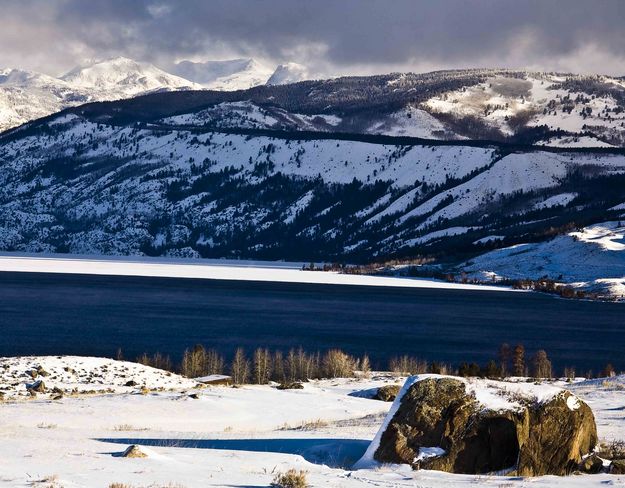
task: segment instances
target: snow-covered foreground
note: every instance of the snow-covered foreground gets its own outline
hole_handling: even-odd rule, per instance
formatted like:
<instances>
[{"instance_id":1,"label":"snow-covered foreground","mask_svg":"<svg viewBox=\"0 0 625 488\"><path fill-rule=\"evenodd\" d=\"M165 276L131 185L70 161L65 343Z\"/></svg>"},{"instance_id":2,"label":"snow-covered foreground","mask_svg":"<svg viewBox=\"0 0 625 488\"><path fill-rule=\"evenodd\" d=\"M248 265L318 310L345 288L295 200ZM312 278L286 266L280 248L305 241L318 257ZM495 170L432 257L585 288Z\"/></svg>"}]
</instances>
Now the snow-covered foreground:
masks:
<instances>
[{"instance_id":1,"label":"snow-covered foreground","mask_svg":"<svg viewBox=\"0 0 625 488\"><path fill-rule=\"evenodd\" d=\"M175 259L129 258L87 258L36 256L26 256L3 254L0 258L0 272L25 272L131 276L184 278L248 281L376 286L503 291L511 291L509 288L477 285L449 283L435 280L342 274L334 272L320 272L304 271L296 263L252 262L244 262L226 261L222 264L215 260L208 262L185 260L177 263Z\"/></svg>"},{"instance_id":2,"label":"snow-covered foreground","mask_svg":"<svg viewBox=\"0 0 625 488\"><path fill-rule=\"evenodd\" d=\"M535 486L540 487L624 486L625 477L609 475L589 475L527 479L492 476L465 476L426 471L413 472L408 467L382 466L370 469L351 470L352 463L362 455L382 423L391 404L366 398L362 391L404 380L380 374L371 379L327 380L306 383L304 389L280 391L271 386L220 387L194 388L192 381L140 366L103 359L70 357L54 358L0 358L0 388L13 394L33 379L25 372L42 367L49 374L43 378L48 386L72 389L73 381L97 377L100 385L115 392L103 395L71 394L52 401L45 394L31 399L13 396L0 405L0 487L106 487L115 482L136 486L231 487L267 487L276 472L294 468L306 470L310 486L349 487L463 487L468 486L515 487ZM606 381L594 380L574 384L570 388L593 407L601 438L625 439L625 424L623 418L625 378L617 377ZM132 443L137 444L149 455L145 458L124 458L119 455ZM134 388L118 386L130 376L138 383ZM168 389L159 391L140 391L144 384ZM75 371L75 378L67 377L66 367Z\"/></svg>"}]
</instances>

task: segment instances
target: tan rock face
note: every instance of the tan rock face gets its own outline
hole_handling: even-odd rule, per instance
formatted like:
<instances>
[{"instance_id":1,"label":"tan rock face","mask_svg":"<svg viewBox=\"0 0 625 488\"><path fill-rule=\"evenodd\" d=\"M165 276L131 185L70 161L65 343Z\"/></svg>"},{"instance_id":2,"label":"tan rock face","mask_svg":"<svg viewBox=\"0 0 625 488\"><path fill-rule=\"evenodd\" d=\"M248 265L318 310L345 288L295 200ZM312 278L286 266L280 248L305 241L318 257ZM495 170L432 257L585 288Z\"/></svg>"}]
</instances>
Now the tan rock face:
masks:
<instances>
[{"instance_id":1,"label":"tan rock face","mask_svg":"<svg viewBox=\"0 0 625 488\"><path fill-rule=\"evenodd\" d=\"M467 394L465 382L451 378L428 378L413 384L403 397L399 407L382 436L374 458L381 462L410 464L416 469L431 469L457 473L474 474L512 470L523 476L531 476L549 474L564 475L576 468L582 457L593 449L597 439L594 417L588 406L568 392L562 392L547 402L540 404L528 402L518 409L499 411L486 410L472 395ZM441 448L445 454L428 457L432 449L425 448Z\"/></svg>"},{"instance_id":2,"label":"tan rock face","mask_svg":"<svg viewBox=\"0 0 625 488\"><path fill-rule=\"evenodd\" d=\"M121 457L132 458L144 458L148 457L146 453L141 450L138 445L130 445L124 452Z\"/></svg>"},{"instance_id":3,"label":"tan rock face","mask_svg":"<svg viewBox=\"0 0 625 488\"><path fill-rule=\"evenodd\" d=\"M582 457L593 450L598 440L594 416L589 406L568 392L564 392L551 401L543 405L528 408L528 420L519 433L521 448L518 469L518 474L526 476L549 474L561 475L568 474L576 468Z\"/></svg>"}]
</instances>

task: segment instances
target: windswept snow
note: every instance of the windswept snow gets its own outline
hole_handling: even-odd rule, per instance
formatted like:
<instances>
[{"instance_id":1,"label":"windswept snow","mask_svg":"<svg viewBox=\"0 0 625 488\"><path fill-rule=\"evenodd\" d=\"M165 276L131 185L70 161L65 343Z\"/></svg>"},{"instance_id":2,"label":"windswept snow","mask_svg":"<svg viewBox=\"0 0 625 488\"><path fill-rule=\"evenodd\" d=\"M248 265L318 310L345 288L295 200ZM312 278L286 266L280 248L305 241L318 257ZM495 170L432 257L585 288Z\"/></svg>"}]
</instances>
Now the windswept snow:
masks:
<instances>
[{"instance_id":1,"label":"windswept snow","mask_svg":"<svg viewBox=\"0 0 625 488\"><path fill-rule=\"evenodd\" d=\"M367 129L367 132L373 134L380 134L392 136L400 136L415 137L429 139L448 139L457 137L451 137L446 128L441 122L425 110L419 109L409 105L406 109L394 113L385 119L374 124Z\"/></svg>"},{"instance_id":2,"label":"windswept snow","mask_svg":"<svg viewBox=\"0 0 625 488\"><path fill-rule=\"evenodd\" d=\"M249 385L238 388L220 387L193 388L192 379L164 391L151 388L140 393L141 386L119 387L131 364L96 358L64 357L27 357L23 358L0 358L0 382L23 383L29 381L26 372L44 364L51 374L45 377L50 386L74 387L72 381L64 382L65 368L76 372L75 377L85 382L104 377L109 381L118 376L111 394L68 393L59 399L50 400L46 394L35 397L11 396L0 402L2 425L0 432L0 486L13 488L37 486L95 488L121 483L139 487L155 486L210 487L239 486L269 486L276 473L293 468L306 471L308 483L313 487L361 488L375 486L382 488L468 488L477 485L491 487L581 488L623 484L625 477L605 474L581 476L524 478L490 475L457 475L426 470L414 471L407 466L353 465L368 448L397 405L361 397L359 392L402 381L387 374L374 373L372 378L320 380L306 382L301 390L278 390L272 385ZM625 439L625 427L616 413L622 406L623 377L575 382L565 386L591 406L596 418L600 439ZM493 388L531 388L540 399L559 391L560 381L555 386L493 382ZM132 443L148 454L146 458L124 458L119 455ZM159 376L151 369L137 365L137 370L152 378ZM441 455L436 446L431 446L426 454ZM410 377L402 391L416 380Z\"/></svg>"}]
</instances>

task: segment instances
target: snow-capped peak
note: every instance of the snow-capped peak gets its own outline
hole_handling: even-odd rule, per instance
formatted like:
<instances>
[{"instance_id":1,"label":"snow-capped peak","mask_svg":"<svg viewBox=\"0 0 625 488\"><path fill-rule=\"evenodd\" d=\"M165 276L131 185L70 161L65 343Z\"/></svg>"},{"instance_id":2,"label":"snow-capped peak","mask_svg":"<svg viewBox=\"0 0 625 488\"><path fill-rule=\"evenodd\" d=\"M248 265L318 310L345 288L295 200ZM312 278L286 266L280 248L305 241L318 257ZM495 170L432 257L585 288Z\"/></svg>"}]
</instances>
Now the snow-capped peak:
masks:
<instances>
[{"instance_id":1,"label":"snow-capped peak","mask_svg":"<svg viewBox=\"0 0 625 488\"><path fill-rule=\"evenodd\" d=\"M0 69L0 85L3 86L28 87L63 83L62 81L53 77L37 72L13 68L7 68L3 69Z\"/></svg>"},{"instance_id":2,"label":"snow-capped peak","mask_svg":"<svg viewBox=\"0 0 625 488\"><path fill-rule=\"evenodd\" d=\"M85 66L76 68L61 77L62 80L78 88L111 92L119 92L119 96L130 96L148 91L159 90L198 89L202 86L166 72L149 63L138 62L124 57L116 57Z\"/></svg>"},{"instance_id":3,"label":"snow-capped peak","mask_svg":"<svg viewBox=\"0 0 625 488\"><path fill-rule=\"evenodd\" d=\"M256 86L265 84L272 73L272 69L259 62L254 59L247 58L218 61L194 62L186 60L175 64L174 73L185 78L201 84L206 88L217 90L237 90L250 88Z\"/></svg>"},{"instance_id":4,"label":"snow-capped peak","mask_svg":"<svg viewBox=\"0 0 625 488\"><path fill-rule=\"evenodd\" d=\"M266 83L269 85L278 85L294 83L308 79L309 79L308 69L304 66L300 64L292 62L279 65Z\"/></svg>"}]
</instances>

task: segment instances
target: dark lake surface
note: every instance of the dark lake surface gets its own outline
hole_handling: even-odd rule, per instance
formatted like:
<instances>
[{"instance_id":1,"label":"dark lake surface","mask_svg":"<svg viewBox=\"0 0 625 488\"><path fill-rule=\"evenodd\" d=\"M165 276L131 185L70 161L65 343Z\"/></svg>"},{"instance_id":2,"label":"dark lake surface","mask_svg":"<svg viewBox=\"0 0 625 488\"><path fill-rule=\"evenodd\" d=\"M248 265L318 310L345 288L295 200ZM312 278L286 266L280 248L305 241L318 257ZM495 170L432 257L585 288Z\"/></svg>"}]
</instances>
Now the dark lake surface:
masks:
<instances>
[{"instance_id":1,"label":"dark lake surface","mask_svg":"<svg viewBox=\"0 0 625 488\"><path fill-rule=\"evenodd\" d=\"M452 290L181 279L18 273L0 273L0 356L40 354L59 355L65 354L114 356L121 346L126 357L133 358L143 352L164 352L178 359L184 349L197 343L216 348L229 355L239 345L250 351L257 346L286 350L300 345L311 352L336 347L355 354L369 353L374 365L385 366L389 357L402 354L457 364L463 361L485 362L496 357L500 343L523 343L529 354L540 348L546 349L558 372L566 365L597 371L610 361L619 369L625 369L625 304L564 300L541 294Z\"/></svg>"}]
</instances>

